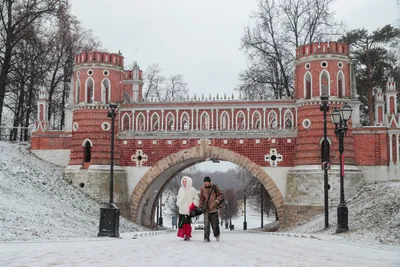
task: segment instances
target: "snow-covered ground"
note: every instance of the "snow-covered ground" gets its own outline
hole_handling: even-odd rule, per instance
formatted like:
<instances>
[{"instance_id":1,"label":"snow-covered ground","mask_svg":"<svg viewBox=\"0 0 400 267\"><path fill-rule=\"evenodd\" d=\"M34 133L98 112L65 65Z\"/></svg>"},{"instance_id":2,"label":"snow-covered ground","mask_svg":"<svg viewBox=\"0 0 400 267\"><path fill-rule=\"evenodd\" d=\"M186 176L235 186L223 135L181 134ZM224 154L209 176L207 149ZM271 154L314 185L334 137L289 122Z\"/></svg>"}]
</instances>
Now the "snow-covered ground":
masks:
<instances>
[{"instance_id":1,"label":"snow-covered ground","mask_svg":"<svg viewBox=\"0 0 400 267\"><path fill-rule=\"evenodd\" d=\"M192 240L187 242L177 238L175 232L168 231L157 235L139 236L133 240L133 234L123 234L121 239L105 238L90 239L76 242L16 243L0 244L0 266L7 266L144 266L148 267L169 266L268 266L280 266L335 267L339 266L356 267L396 267L400 266L400 249L386 249L352 245L336 241L328 237L322 240L308 237L293 237L236 231L225 231L221 233L221 241L217 242L212 237L210 243L203 243L203 231L195 231Z\"/></svg>"},{"instance_id":2,"label":"snow-covered ground","mask_svg":"<svg viewBox=\"0 0 400 267\"><path fill-rule=\"evenodd\" d=\"M27 145L6 143L0 140L0 241L27 240L60 240L80 237L97 236L100 216L100 204L93 200L74 188L62 179L62 168L43 162L30 154ZM120 232L134 231L142 228L121 217Z\"/></svg>"},{"instance_id":3,"label":"snow-covered ground","mask_svg":"<svg viewBox=\"0 0 400 267\"><path fill-rule=\"evenodd\" d=\"M348 208L349 232L341 233L340 237L350 240L370 244L377 244L400 245L400 182L385 182L364 186L358 193L358 194L350 199L347 204ZM319 215L308 222L301 225L291 231L297 233L311 233L334 234L337 226L337 209L333 208L329 210L329 221L330 227L325 230L324 214Z\"/></svg>"}]
</instances>

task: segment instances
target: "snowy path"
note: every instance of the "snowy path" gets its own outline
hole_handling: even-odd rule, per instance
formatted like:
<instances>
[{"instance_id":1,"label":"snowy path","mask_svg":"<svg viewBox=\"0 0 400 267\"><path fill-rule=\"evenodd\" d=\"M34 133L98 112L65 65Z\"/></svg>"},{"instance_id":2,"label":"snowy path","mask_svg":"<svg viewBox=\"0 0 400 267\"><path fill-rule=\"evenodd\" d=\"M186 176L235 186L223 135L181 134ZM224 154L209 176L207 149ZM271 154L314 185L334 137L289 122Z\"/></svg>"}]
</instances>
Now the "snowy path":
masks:
<instances>
[{"instance_id":1,"label":"snowy path","mask_svg":"<svg viewBox=\"0 0 400 267\"><path fill-rule=\"evenodd\" d=\"M203 243L203 231L194 231L193 239L189 242L185 242L175 237L175 232L170 232L140 237L132 239L133 233L124 233L120 239L110 238L90 238L79 241L50 242L0 243L0 266L166 266L192 266L305 266L309 267L318 266L328 267L333 266L400 266L400 248L385 249L362 246L336 240L323 240L243 232L222 232L220 243L212 239L210 243Z\"/></svg>"}]
</instances>

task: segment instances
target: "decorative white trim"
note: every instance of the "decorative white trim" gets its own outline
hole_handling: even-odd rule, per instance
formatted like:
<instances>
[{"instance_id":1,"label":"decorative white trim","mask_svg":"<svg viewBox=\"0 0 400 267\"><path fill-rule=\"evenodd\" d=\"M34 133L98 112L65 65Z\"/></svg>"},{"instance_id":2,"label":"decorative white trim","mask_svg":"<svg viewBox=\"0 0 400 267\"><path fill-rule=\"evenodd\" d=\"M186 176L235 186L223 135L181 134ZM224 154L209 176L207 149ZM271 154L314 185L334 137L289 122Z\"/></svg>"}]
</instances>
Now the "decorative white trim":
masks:
<instances>
[{"instance_id":1,"label":"decorative white trim","mask_svg":"<svg viewBox=\"0 0 400 267\"><path fill-rule=\"evenodd\" d=\"M121 120L122 124L121 122L121 131L131 130L131 116L127 113L126 113L122 116ZM125 125L125 121L124 121L127 116L128 118L128 129L125 129L124 127Z\"/></svg>"},{"instance_id":2,"label":"decorative white trim","mask_svg":"<svg viewBox=\"0 0 400 267\"><path fill-rule=\"evenodd\" d=\"M307 71L304 75L303 82L303 89L304 93L303 98L306 98L307 92L307 86L306 84L308 76L310 79L310 98L312 98L312 88L313 90L312 81L312 76L311 72Z\"/></svg>"},{"instance_id":3,"label":"decorative white trim","mask_svg":"<svg viewBox=\"0 0 400 267\"><path fill-rule=\"evenodd\" d=\"M270 152L266 155L264 156L264 160L268 162L272 168L278 166L278 163L283 161L283 156L276 150L278 149L270 149Z\"/></svg>"},{"instance_id":4,"label":"decorative white trim","mask_svg":"<svg viewBox=\"0 0 400 267\"><path fill-rule=\"evenodd\" d=\"M243 111L241 110L236 114L235 121L236 125L235 129L238 130L239 130L238 126L238 122L239 116L241 113L243 117L243 129L241 130L245 130L246 128L246 117Z\"/></svg>"},{"instance_id":5,"label":"decorative white trim","mask_svg":"<svg viewBox=\"0 0 400 267\"><path fill-rule=\"evenodd\" d=\"M127 139L126 141L125 139L123 142L124 145L127 145L128 143Z\"/></svg>"},{"instance_id":6,"label":"decorative white trim","mask_svg":"<svg viewBox=\"0 0 400 267\"><path fill-rule=\"evenodd\" d=\"M339 61L341 62L338 62L338 68L342 69L343 67L343 62Z\"/></svg>"},{"instance_id":7,"label":"decorative white trim","mask_svg":"<svg viewBox=\"0 0 400 267\"><path fill-rule=\"evenodd\" d=\"M135 128L136 131L145 131L146 127L146 122L144 114L141 112L136 115ZM143 124L144 124L141 130L139 130L139 120L141 116L143 119Z\"/></svg>"},{"instance_id":8,"label":"decorative white trim","mask_svg":"<svg viewBox=\"0 0 400 267\"><path fill-rule=\"evenodd\" d=\"M328 66L328 62L326 61L322 61L320 64L321 67L323 68L327 68ZM325 65L325 66L322 65L326 64Z\"/></svg>"},{"instance_id":9,"label":"decorative white trim","mask_svg":"<svg viewBox=\"0 0 400 267\"><path fill-rule=\"evenodd\" d=\"M88 100L88 81L91 80L93 84L93 89L92 91L93 95L89 97L93 97L92 103L94 102L95 88L95 82L93 78L92 77L88 77L85 82L85 103L89 103Z\"/></svg>"},{"instance_id":10,"label":"decorative white trim","mask_svg":"<svg viewBox=\"0 0 400 267\"><path fill-rule=\"evenodd\" d=\"M294 127L294 117L292 112L290 111L292 110L286 110L283 117L284 117L284 119L283 128L286 129L286 121L289 120L291 121L291 129L295 128ZM290 113L289 117L285 116L289 113Z\"/></svg>"},{"instance_id":11,"label":"decorative white trim","mask_svg":"<svg viewBox=\"0 0 400 267\"><path fill-rule=\"evenodd\" d=\"M111 103L111 83L109 79L107 78L103 78L103 80L101 82L101 102L105 104L106 104L105 100L105 96L103 91L103 87L105 87L104 82L107 81L108 83L108 102Z\"/></svg>"},{"instance_id":12,"label":"decorative white trim","mask_svg":"<svg viewBox=\"0 0 400 267\"><path fill-rule=\"evenodd\" d=\"M87 74L89 77L93 76L94 72L93 69L89 69L87 70Z\"/></svg>"},{"instance_id":13,"label":"decorative white trim","mask_svg":"<svg viewBox=\"0 0 400 267\"><path fill-rule=\"evenodd\" d=\"M210 128L210 117L207 111L203 111L200 116L200 128L201 132L203 130L209 130ZM206 126L203 125L203 117L205 117L206 122Z\"/></svg>"},{"instance_id":14,"label":"decorative white trim","mask_svg":"<svg viewBox=\"0 0 400 267\"><path fill-rule=\"evenodd\" d=\"M223 111L220 116L220 125L219 129L230 130L230 117L228 112L227 111ZM226 129L223 128L224 118L227 120L225 120L226 124Z\"/></svg>"},{"instance_id":15,"label":"decorative white trim","mask_svg":"<svg viewBox=\"0 0 400 267\"><path fill-rule=\"evenodd\" d=\"M243 144L244 142L241 138L239 141L240 144Z\"/></svg>"},{"instance_id":16,"label":"decorative white trim","mask_svg":"<svg viewBox=\"0 0 400 267\"><path fill-rule=\"evenodd\" d=\"M271 110L268 114L268 121L267 119L268 125L267 123L268 127L266 128L271 129L269 128L276 129L277 129L277 113L273 110ZM275 125L271 125L271 123L275 118Z\"/></svg>"},{"instance_id":17,"label":"decorative white trim","mask_svg":"<svg viewBox=\"0 0 400 267\"><path fill-rule=\"evenodd\" d=\"M304 119L302 123L303 128L308 129L311 125L311 120L309 119Z\"/></svg>"},{"instance_id":18,"label":"decorative white trim","mask_svg":"<svg viewBox=\"0 0 400 267\"><path fill-rule=\"evenodd\" d=\"M103 70L103 75L105 76L109 76L109 70Z\"/></svg>"},{"instance_id":19,"label":"decorative white trim","mask_svg":"<svg viewBox=\"0 0 400 267\"><path fill-rule=\"evenodd\" d=\"M226 140L223 140L224 145L225 144L228 144L228 140L224 139Z\"/></svg>"},{"instance_id":20,"label":"decorative white trim","mask_svg":"<svg viewBox=\"0 0 400 267\"><path fill-rule=\"evenodd\" d=\"M160 121L160 117L158 113L156 112L152 114L150 122L151 125L150 126L151 131L155 130L154 129L154 126L157 121L158 127L158 132L161 128ZM154 117L156 117L156 120L154 120Z\"/></svg>"},{"instance_id":21,"label":"decorative white trim","mask_svg":"<svg viewBox=\"0 0 400 267\"><path fill-rule=\"evenodd\" d=\"M176 129L175 122L175 117L171 110L170 112L167 113L166 118L165 130L168 131L174 131ZM168 129L169 125L169 120L170 116L172 118L172 122L171 129Z\"/></svg>"},{"instance_id":22,"label":"decorative white trim","mask_svg":"<svg viewBox=\"0 0 400 267\"><path fill-rule=\"evenodd\" d=\"M84 140L82 144L83 148L84 147L86 142L89 142L91 147L93 147L93 144L91 140L87 138L87 139Z\"/></svg>"},{"instance_id":23,"label":"decorative white trim","mask_svg":"<svg viewBox=\"0 0 400 267\"><path fill-rule=\"evenodd\" d=\"M72 126L73 131L77 131L77 130L79 126L77 122L74 122Z\"/></svg>"},{"instance_id":24,"label":"decorative white trim","mask_svg":"<svg viewBox=\"0 0 400 267\"><path fill-rule=\"evenodd\" d=\"M144 154L143 150L139 149L138 151L137 149L135 154L131 156L131 160L136 163L136 166L143 166L143 163L148 161L148 156L145 154Z\"/></svg>"},{"instance_id":25,"label":"decorative white trim","mask_svg":"<svg viewBox=\"0 0 400 267\"><path fill-rule=\"evenodd\" d=\"M306 64L305 62L305 69L308 70L309 70L311 65L308 61Z\"/></svg>"},{"instance_id":26,"label":"decorative white trim","mask_svg":"<svg viewBox=\"0 0 400 267\"><path fill-rule=\"evenodd\" d=\"M157 140L153 140L152 144L153 142L153 145L155 145L157 144Z\"/></svg>"},{"instance_id":27,"label":"decorative white trim","mask_svg":"<svg viewBox=\"0 0 400 267\"><path fill-rule=\"evenodd\" d=\"M106 122L103 122L101 125L102 130L107 131L109 131L111 128L110 123Z\"/></svg>"},{"instance_id":28,"label":"decorative white trim","mask_svg":"<svg viewBox=\"0 0 400 267\"><path fill-rule=\"evenodd\" d=\"M345 80L345 76L342 70L339 70L337 74L337 94L339 98L339 87L340 89L339 85L340 77L339 77L341 74L342 82L342 97L345 97L345 83L346 85Z\"/></svg>"},{"instance_id":29,"label":"decorative white trim","mask_svg":"<svg viewBox=\"0 0 400 267\"><path fill-rule=\"evenodd\" d=\"M252 129L257 129L261 130L262 129L261 118L262 118L260 112L257 110L255 110L252 115ZM258 114L259 117L257 121L254 120L256 115ZM260 122L259 124L259 128L256 127L258 121Z\"/></svg>"},{"instance_id":30,"label":"decorative white trim","mask_svg":"<svg viewBox=\"0 0 400 267\"><path fill-rule=\"evenodd\" d=\"M329 97L330 95L330 81L331 81L329 72L325 69L321 71L319 77L319 85L320 89L319 92L321 97L322 95L322 77L325 72L327 75L328 92L327 92Z\"/></svg>"}]
</instances>

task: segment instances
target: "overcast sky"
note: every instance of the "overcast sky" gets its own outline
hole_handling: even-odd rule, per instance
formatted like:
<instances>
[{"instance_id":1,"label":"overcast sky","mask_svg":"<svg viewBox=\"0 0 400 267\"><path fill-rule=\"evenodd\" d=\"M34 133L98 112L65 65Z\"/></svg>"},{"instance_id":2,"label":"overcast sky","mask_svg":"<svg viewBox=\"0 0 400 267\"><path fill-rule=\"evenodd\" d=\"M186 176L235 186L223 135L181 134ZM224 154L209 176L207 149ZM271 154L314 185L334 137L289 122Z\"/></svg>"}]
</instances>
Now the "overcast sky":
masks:
<instances>
[{"instance_id":1,"label":"overcast sky","mask_svg":"<svg viewBox=\"0 0 400 267\"><path fill-rule=\"evenodd\" d=\"M249 16L257 7L257 0L107 0L71 0L72 6L72 13L82 22L84 27L92 30L102 43L104 49L110 52L116 52L120 50L125 58L126 67L136 60L143 70L153 63L158 63L166 76L173 74L181 73L188 84L191 95L204 93L206 96L226 93L231 94L238 84L238 74L247 66L246 57L239 48L244 29L249 23ZM400 16L400 8L396 0L337 0L334 7L338 19L343 20L349 29L364 27L371 31L390 23L399 26L398 20Z\"/></svg>"}]
</instances>

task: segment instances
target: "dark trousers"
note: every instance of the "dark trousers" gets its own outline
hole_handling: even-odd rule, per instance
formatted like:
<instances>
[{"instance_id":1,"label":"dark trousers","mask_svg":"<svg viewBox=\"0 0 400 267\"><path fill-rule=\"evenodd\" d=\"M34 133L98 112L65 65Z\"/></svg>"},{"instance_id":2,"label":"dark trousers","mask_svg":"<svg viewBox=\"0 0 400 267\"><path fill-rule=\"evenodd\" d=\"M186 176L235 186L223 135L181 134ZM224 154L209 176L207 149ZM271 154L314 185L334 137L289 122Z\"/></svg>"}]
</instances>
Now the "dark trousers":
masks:
<instances>
[{"instance_id":1,"label":"dark trousers","mask_svg":"<svg viewBox=\"0 0 400 267\"><path fill-rule=\"evenodd\" d=\"M213 230L214 237L218 237L220 234L219 221L218 212L215 212L211 213L205 212L204 215L204 237L205 239L209 239L210 235L210 223Z\"/></svg>"}]
</instances>

